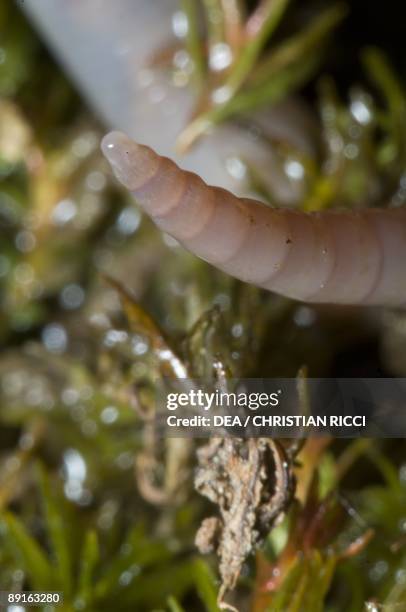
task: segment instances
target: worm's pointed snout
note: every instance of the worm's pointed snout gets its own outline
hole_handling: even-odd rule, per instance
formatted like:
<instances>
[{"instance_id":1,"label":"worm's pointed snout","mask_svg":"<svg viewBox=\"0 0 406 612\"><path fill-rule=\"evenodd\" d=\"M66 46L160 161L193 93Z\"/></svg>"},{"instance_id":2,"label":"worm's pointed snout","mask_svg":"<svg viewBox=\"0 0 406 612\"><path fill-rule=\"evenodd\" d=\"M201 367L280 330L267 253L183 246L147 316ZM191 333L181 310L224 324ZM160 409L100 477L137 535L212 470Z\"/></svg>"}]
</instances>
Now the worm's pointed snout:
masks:
<instances>
[{"instance_id":1,"label":"worm's pointed snout","mask_svg":"<svg viewBox=\"0 0 406 612\"><path fill-rule=\"evenodd\" d=\"M116 177L126 188L133 189L133 178L135 169L131 161L134 155L134 151L137 146L134 142L129 139L125 134L118 131L112 131L102 138L101 149L104 155L110 164Z\"/></svg>"}]
</instances>

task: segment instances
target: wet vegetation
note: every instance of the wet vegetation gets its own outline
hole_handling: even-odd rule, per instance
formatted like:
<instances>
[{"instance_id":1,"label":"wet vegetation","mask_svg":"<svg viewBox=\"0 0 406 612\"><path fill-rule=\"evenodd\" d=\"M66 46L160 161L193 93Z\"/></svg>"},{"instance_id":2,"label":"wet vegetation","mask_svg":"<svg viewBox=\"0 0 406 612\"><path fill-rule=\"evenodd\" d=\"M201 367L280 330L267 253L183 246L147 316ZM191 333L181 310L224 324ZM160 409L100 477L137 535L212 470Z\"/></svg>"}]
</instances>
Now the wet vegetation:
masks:
<instances>
[{"instance_id":1,"label":"wet vegetation","mask_svg":"<svg viewBox=\"0 0 406 612\"><path fill-rule=\"evenodd\" d=\"M176 242L158 233L116 184L98 150L102 129L11 1L0 5L0 345L0 590L63 590L63 610L216 611L220 583L216 555L201 556L193 541L203 519L218 511L194 490L197 445L189 441L156 437L153 424L156 388L163 376L212 378L214 385L230 376L298 376L305 402L305 376L403 375L406 370L406 317L401 312L313 306L291 302L231 279L183 251ZM235 0L182 0L181 10L189 25L186 35L155 61L155 70L171 70L175 79L196 90L196 111L177 144L182 148L197 146L206 129L224 121L255 120L256 110L297 92L313 107L317 128L313 156L297 150L291 142L267 140L286 178L300 188L295 206L314 211L334 206L400 206L406 198L406 114L405 73L394 41L375 36L374 19L354 52L351 18L356 25L360 10L333 3L301 3L277 0L252 3ZM315 439L288 456L296 481L295 499L289 501L285 516L245 560L236 589L225 598L240 610L283 612L406 610L406 465L404 441ZM262 175L246 165L241 151L241 167L253 190L272 205L281 204ZM342 49L346 36L349 41L347 58Z\"/></svg>"}]
</instances>

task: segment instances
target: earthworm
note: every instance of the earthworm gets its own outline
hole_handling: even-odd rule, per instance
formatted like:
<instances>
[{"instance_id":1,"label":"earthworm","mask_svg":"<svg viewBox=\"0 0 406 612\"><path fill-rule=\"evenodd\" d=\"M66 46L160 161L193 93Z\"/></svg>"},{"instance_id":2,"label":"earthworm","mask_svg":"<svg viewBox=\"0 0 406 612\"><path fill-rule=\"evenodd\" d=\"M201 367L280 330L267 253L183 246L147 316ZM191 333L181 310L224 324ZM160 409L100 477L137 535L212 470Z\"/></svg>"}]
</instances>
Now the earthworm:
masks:
<instances>
[{"instance_id":1,"label":"earthworm","mask_svg":"<svg viewBox=\"0 0 406 612\"><path fill-rule=\"evenodd\" d=\"M103 138L102 149L110 163L116 176L133 194L138 203L159 227L179 241L186 249L234 277L294 299L308 302L399 306L406 303L406 208L372 208L353 211L339 209L310 213L289 209L273 209L258 201L237 197L222 188L208 186L198 175L181 170L172 160L160 156L147 146L137 144L120 132L112 132Z\"/></svg>"}]
</instances>

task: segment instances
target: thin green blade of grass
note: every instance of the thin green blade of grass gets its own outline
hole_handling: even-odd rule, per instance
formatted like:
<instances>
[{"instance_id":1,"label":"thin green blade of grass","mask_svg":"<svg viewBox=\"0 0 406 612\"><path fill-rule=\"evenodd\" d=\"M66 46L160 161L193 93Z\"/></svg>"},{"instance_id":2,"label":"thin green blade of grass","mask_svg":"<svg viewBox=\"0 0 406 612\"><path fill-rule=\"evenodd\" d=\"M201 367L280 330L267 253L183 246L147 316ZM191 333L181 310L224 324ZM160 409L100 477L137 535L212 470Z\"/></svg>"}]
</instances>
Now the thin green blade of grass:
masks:
<instances>
[{"instance_id":1,"label":"thin green blade of grass","mask_svg":"<svg viewBox=\"0 0 406 612\"><path fill-rule=\"evenodd\" d=\"M218 612L219 608L217 604L217 591L216 580L209 566L202 559L195 559L193 570L194 580L199 597L205 606L207 612Z\"/></svg>"},{"instance_id":2,"label":"thin green blade of grass","mask_svg":"<svg viewBox=\"0 0 406 612\"><path fill-rule=\"evenodd\" d=\"M94 530L90 530L86 533L83 546L78 581L77 597L86 607L92 601L94 572L100 557L98 537L96 532Z\"/></svg>"},{"instance_id":3,"label":"thin green blade of grass","mask_svg":"<svg viewBox=\"0 0 406 612\"><path fill-rule=\"evenodd\" d=\"M322 556L319 550L314 550L302 559L297 558L284 581L272 598L270 605L266 608L267 612L320 612L324 609L325 597L332 580L337 561L334 555L328 557Z\"/></svg>"},{"instance_id":4,"label":"thin green blade of grass","mask_svg":"<svg viewBox=\"0 0 406 612\"><path fill-rule=\"evenodd\" d=\"M208 33L208 39L209 55L211 49L216 45L224 41L224 13L221 0L202 0L205 9Z\"/></svg>"},{"instance_id":5,"label":"thin green blade of grass","mask_svg":"<svg viewBox=\"0 0 406 612\"><path fill-rule=\"evenodd\" d=\"M185 612L184 608L181 606L175 598L171 596L171 597L168 598L167 605L169 609L169 612Z\"/></svg>"},{"instance_id":6,"label":"thin green blade of grass","mask_svg":"<svg viewBox=\"0 0 406 612\"><path fill-rule=\"evenodd\" d=\"M270 605L265 608L267 612L286 612L292 597L301 581L302 581L305 570L305 565L306 561L299 558L297 558L293 563L284 581L272 597Z\"/></svg>"},{"instance_id":7,"label":"thin green blade of grass","mask_svg":"<svg viewBox=\"0 0 406 612\"><path fill-rule=\"evenodd\" d=\"M24 525L16 516L9 512L4 512L0 519L6 527L7 545L19 564L21 564L21 568L29 578L29 584L32 589L45 591L55 587L55 581L53 569L47 558L37 542L29 533Z\"/></svg>"},{"instance_id":8,"label":"thin green blade of grass","mask_svg":"<svg viewBox=\"0 0 406 612\"><path fill-rule=\"evenodd\" d=\"M56 566L55 571L58 576L61 588L64 592L65 597L69 597L72 592L72 562L68 538L68 534L61 510L58 506L52 493L48 477L43 467L39 465L38 470L39 480L48 536L56 562Z\"/></svg>"},{"instance_id":9,"label":"thin green blade of grass","mask_svg":"<svg viewBox=\"0 0 406 612\"><path fill-rule=\"evenodd\" d=\"M372 438L358 438L350 443L337 458L335 463L336 483L337 485L354 465L367 451L373 444L374 442Z\"/></svg>"},{"instance_id":10,"label":"thin green blade of grass","mask_svg":"<svg viewBox=\"0 0 406 612\"><path fill-rule=\"evenodd\" d=\"M236 61L224 86L228 96L231 97L241 86L249 75L265 45L279 24L290 1L291 0L267 0L264 7L264 18L260 28L256 34L244 47L239 57Z\"/></svg>"},{"instance_id":11,"label":"thin green blade of grass","mask_svg":"<svg viewBox=\"0 0 406 612\"><path fill-rule=\"evenodd\" d=\"M282 43L270 53L270 55L263 60L253 74L252 79L250 83L257 85L266 81L279 71L283 69L290 64L299 60L307 55L311 51L320 45L323 41L340 22L344 19L348 12L347 7L343 4L338 4L324 11L318 16L301 32Z\"/></svg>"},{"instance_id":12,"label":"thin green blade of grass","mask_svg":"<svg viewBox=\"0 0 406 612\"><path fill-rule=\"evenodd\" d=\"M384 95L392 112L396 113L403 112L405 107L406 101L405 93L401 84L384 54L379 49L372 47L364 49L361 55L361 59L370 79L374 82Z\"/></svg>"},{"instance_id":13,"label":"thin green blade of grass","mask_svg":"<svg viewBox=\"0 0 406 612\"><path fill-rule=\"evenodd\" d=\"M307 611L310 612L322 612L325 608L325 599L332 582L337 564L337 557L333 554L329 556L321 555L320 550L314 550L310 556L309 564L310 568L310 587L303 594L301 600L298 601L297 612Z\"/></svg>"},{"instance_id":14,"label":"thin green blade of grass","mask_svg":"<svg viewBox=\"0 0 406 612\"><path fill-rule=\"evenodd\" d=\"M385 120L388 134L384 142L380 148L380 158L388 164L392 163L398 155L406 156L406 125L405 121L406 109L406 94L402 85L386 57L378 48L370 47L364 50L361 55L361 59L370 79L381 92L386 100L388 113L386 113Z\"/></svg>"},{"instance_id":15,"label":"thin green blade of grass","mask_svg":"<svg viewBox=\"0 0 406 612\"><path fill-rule=\"evenodd\" d=\"M203 78L206 71L206 64L204 48L201 39L199 29L199 21L198 6L196 0L181 0L181 8L186 16L188 27L187 26L186 43L186 49L193 62L194 68L193 73L195 82L198 87L202 85Z\"/></svg>"}]
</instances>

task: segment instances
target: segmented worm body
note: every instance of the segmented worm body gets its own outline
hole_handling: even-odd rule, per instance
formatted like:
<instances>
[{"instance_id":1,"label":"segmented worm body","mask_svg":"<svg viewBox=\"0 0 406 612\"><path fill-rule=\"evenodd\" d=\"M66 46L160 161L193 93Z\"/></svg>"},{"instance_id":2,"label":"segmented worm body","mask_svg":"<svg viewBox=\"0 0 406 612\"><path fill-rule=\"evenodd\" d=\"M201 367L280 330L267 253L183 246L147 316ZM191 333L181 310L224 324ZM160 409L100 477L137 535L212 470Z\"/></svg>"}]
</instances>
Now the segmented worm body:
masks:
<instances>
[{"instance_id":1,"label":"segmented worm body","mask_svg":"<svg viewBox=\"0 0 406 612\"><path fill-rule=\"evenodd\" d=\"M137 201L160 228L178 240L185 248L229 274L242 280L295 299L309 302L400 306L406 303L406 209L365 209L361 211L334 210L317 213L307 213L285 209L273 209L255 200L238 198L224 189L208 186L195 174L181 170L174 162L158 155L148 147L136 144L122 133L112 132L103 139L102 148L117 177L134 195Z\"/></svg>"}]
</instances>

